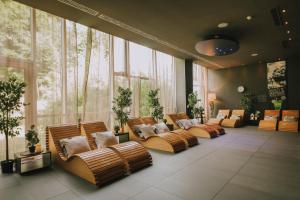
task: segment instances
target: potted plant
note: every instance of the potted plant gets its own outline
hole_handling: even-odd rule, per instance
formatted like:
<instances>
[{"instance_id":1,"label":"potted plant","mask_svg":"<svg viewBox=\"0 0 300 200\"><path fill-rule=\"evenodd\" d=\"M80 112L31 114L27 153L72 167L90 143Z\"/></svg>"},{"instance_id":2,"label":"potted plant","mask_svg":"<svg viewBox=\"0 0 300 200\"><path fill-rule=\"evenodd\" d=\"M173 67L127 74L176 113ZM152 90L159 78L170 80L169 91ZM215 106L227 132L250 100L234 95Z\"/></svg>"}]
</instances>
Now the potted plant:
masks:
<instances>
[{"instance_id":1,"label":"potted plant","mask_svg":"<svg viewBox=\"0 0 300 200\"><path fill-rule=\"evenodd\" d=\"M115 125L114 128L115 133L117 134L119 131L120 130L120 126L119 125Z\"/></svg>"},{"instance_id":2,"label":"potted plant","mask_svg":"<svg viewBox=\"0 0 300 200\"><path fill-rule=\"evenodd\" d=\"M201 107L201 100L199 99L197 99L197 93L195 92L188 94L188 105L187 107L191 109L192 118L200 118L201 124L205 123L204 122L204 109L202 105Z\"/></svg>"},{"instance_id":3,"label":"potted plant","mask_svg":"<svg viewBox=\"0 0 300 200\"><path fill-rule=\"evenodd\" d=\"M6 147L6 160L1 161L1 165L2 173L13 173L13 160L9 160L9 153L8 138L13 137L19 135L19 128L21 120L25 118L21 115L21 109L25 104L20 100L25 92L26 83L18 79L15 75L11 74L8 78L8 80L0 81L0 132L5 135Z\"/></svg>"},{"instance_id":4,"label":"potted plant","mask_svg":"<svg viewBox=\"0 0 300 200\"><path fill-rule=\"evenodd\" d=\"M28 142L27 146L28 146L30 153L34 153L35 151L35 145L39 143L38 133L35 130L35 126L33 125L31 125L30 130L29 129L25 135L25 137Z\"/></svg>"},{"instance_id":5,"label":"potted plant","mask_svg":"<svg viewBox=\"0 0 300 200\"><path fill-rule=\"evenodd\" d=\"M113 98L113 105L112 109L116 115L115 120L118 121L119 125L121 128L122 132L124 132L124 126L127 122L128 121L128 117L130 113L129 107L130 107L132 103L131 94L132 96L132 91L128 88L125 89L121 87L118 87L118 96Z\"/></svg>"},{"instance_id":6,"label":"potted plant","mask_svg":"<svg viewBox=\"0 0 300 200\"><path fill-rule=\"evenodd\" d=\"M148 94L148 103L151 108L151 115L155 120L159 121L163 119L163 106L160 105L158 95L159 89L154 89L156 90L150 90Z\"/></svg>"},{"instance_id":7,"label":"potted plant","mask_svg":"<svg viewBox=\"0 0 300 200\"><path fill-rule=\"evenodd\" d=\"M245 92L241 98L240 103L242 107L245 111L246 115L249 120L250 117L250 113L254 113L255 109L255 105L257 100L255 95L250 92Z\"/></svg>"}]
</instances>

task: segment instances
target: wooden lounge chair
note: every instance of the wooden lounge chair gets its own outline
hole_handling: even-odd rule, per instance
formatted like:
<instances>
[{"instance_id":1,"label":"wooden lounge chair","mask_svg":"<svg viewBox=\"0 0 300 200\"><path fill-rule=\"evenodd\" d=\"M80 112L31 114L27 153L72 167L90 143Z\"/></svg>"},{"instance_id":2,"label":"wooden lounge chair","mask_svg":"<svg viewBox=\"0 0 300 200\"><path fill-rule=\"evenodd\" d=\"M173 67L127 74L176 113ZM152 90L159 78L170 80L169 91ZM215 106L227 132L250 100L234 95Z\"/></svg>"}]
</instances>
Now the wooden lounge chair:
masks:
<instances>
[{"instance_id":1,"label":"wooden lounge chair","mask_svg":"<svg viewBox=\"0 0 300 200\"><path fill-rule=\"evenodd\" d=\"M147 139L142 138L137 134L136 134L134 130L135 130L134 126L144 124L144 123L141 118L135 118L133 119L129 119L126 126L126 131L128 131L130 140L136 141L140 143L147 148L157 150L175 153L182 151L186 149L186 145L184 141L178 135L171 133L164 133L148 137Z\"/></svg>"},{"instance_id":2,"label":"wooden lounge chair","mask_svg":"<svg viewBox=\"0 0 300 200\"><path fill-rule=\"evenodd\" d=\"M117 179L121 178L127 174L126 165L122 158L114 151L108 148L104 148L100 150L93 150L82 153L76 154L68 159L63 152L59 140L80 135L80 129L75 125L63 125L61 126L57 126L47 127L47 148L52 152L52 156L55 158L55 162L66 170L98 186L105 184Z\"/></svg>"},{"instance_id":3,"label":"wooden lounge chair","mask_svg":"<svg viewBox=\"0 0 300 200\"><path fill-rule=\"evenodd\" d=\"M276 131L277 129L277 125L280 114L280 110L265 110L264 115L264 120L260 120L258 129L259 128L261 130Z\"/></svg>"},{"instance_id":4,"label":"wooden lounge chair","mask_svg":"<svg viewBox=\"0 0 300 200\"><path fill-rule=\"evenodd\" d=\"M210 138L214 138L218 136L218 133L214 127L203 125L198 125L196 126L192 126L187 129L184 130L188 131L191 134L197 137ZM186 113L177 113L173 114L167 114L166 116L167 122L174 125L174 130L181 129L181 128L177 123L178 120L187 119L189 119Z\"/></svg>"},{"instance_id":5,"label":"wooden lounge chair","mask_svg":"<svg viewBox=\"0 0 300 200\"><path fill-rule=\"evenodd\" d=\"M194 146L199 144L197 137L196 137L188 132L188 131L180 129L172 131L169 132L176 134L183 140L184 140L187 146L190 147ZM152 117L144 117L142 118L141 118L144 123L144 124L148 124L152 125L157 124L157 121Z\"/></svg>"},{"instance_id":6,"label":"wooden lounge chair","mask_svg":"<svg viewBox=\"0 0 300 200\"><path fill-rule=\"evenodd\" d=\"M225 127L229 127L233 128L240 127L243 125L244 121L245 110L233 110L230 117L226 119L224 119L221 123L221 125ZM236 119L232 118L235 116L239 116L240 118L241 119Z\"/></svg>"},{"instance_id":7,"label":"wooden lounge chair","mask_svg":"<svg viewBox=\"0 0 300 200\"><path fill-rule=\"evenodd\" d=\"M282 113L282 119L283 120L279 121L279 125L278 129L279 131L290 132L298 132L299 128L299 110L283 110Z\"/></svg>"},{"instance_id":8,"label":"wooden lounge chair","mask_svg":"<svg viewBox=\"0 0 300 200\"><path fill-rule=\"evenodd\" d=\"M218 114L216 118L210 118L207 123L208 124L216 124L221 125L221 123L224 119L228 118L230 114L230 110L228 109L220 109L218 112ZM218 118L218 116L222 116L221 115L225 118Z\"/></svg>"},{"instance_id":9,"label":"wooden lounge chair","mask_svg":"<svg viewBox=\"0 0 300 200\"><path fill-rule=\"evenodd\" d=\"M125 161L129 172L134 172L141 169L149 166L152 165L152 157L150 153L140 144L134 141L130 141L120 144L114 145L110 147L107 147L118 153ZM107 131L107 129L104 123L105 122L90 122L88 123L82 123L81 126L81 130L82 134L86 135L88 139L90 145L92 149L97 149L97 146L94 138L91 134L97 132L102 132Z\"/></svg>"}]
</instances>

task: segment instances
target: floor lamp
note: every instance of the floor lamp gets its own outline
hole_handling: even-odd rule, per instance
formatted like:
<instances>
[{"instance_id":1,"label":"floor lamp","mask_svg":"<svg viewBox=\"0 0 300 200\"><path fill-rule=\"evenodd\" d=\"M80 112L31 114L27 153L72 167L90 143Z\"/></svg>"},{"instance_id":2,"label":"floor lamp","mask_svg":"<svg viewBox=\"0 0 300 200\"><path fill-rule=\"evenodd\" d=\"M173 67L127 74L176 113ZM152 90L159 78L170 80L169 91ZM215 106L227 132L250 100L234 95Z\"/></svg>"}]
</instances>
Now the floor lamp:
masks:
<instances>
[{"instance_id":1,"label":"floor lamp","mask_svg":"<svg viewBox=\"0 0 300 200\"><path fill-rule=\"evenodd\" d=\"M208 98L210 109L210 117L213 117L214 111L214 105L215 107L214 102L216 99L216 94L214 93L210 93L208 94Z\"/></svg>"}]
</instances>

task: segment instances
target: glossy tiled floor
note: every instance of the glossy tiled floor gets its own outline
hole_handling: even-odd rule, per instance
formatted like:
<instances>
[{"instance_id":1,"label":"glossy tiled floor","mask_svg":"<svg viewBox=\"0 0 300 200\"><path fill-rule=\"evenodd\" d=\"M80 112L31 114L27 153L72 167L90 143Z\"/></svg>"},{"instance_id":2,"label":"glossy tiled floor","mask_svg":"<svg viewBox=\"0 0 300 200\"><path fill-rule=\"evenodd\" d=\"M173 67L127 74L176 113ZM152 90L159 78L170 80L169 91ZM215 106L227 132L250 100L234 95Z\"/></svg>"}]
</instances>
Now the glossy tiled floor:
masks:
<instances>
[{"instance_id":1,"label":"glossy tiled floor","mask_svg":"<svg viewBox=\"0 0 300 200\"><path fill-rule=\"evenodd\" d=\"M75 200L79 199L116 200L132 199L139 200L167 200L204 200L208 199L225 200L235 200L240 199L244 200L265 199L275 200L280 199L300 199L300 134L257 131L255 126L237 129L227 129L228 134L212 140L200 140L201 144L184 152L174 155L151 151L154 161L153 166L104 187L98 188L74 176L67 173L56 167L52 170L48 170L29 176L10 175L6 176L0 174L0 200L7 200L50 199L57 200Z\"/></svg>"}]
</instances>

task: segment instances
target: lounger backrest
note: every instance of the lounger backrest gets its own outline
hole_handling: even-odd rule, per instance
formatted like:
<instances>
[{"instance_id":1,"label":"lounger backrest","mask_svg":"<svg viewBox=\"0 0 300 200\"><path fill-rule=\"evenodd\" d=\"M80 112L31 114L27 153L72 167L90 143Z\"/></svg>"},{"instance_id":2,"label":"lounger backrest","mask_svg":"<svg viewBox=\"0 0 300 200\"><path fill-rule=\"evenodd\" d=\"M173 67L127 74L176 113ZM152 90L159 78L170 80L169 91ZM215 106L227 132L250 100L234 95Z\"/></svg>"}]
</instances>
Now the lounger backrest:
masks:
<instances>
[{"instance_id":1,"label":"lounger backrest","mask_svg":"<svg viewBox=\"0 0 300 200\"><path fill-rule=\"evenodd\" d=\"M127 123L127 126L129 130L127 131L130 131L135 135L138 137L139 137L134 131L134 126L137 125L144 124L144 123L141 118L132 118L134 119L129 119Z\"/></svg>"},{"instance_id":2,"label":"lounger backrest","mask_svg":"<svg viewBox=\"0 0 300 200\"><path fill-rule=\"evenodd\" d=\"M48 133L48 137L51 137L53 141L57 154L63 160L67 160L60 145L60 140L63 139L81 135L79 127L76 125L62 125L58 126L48 126L46 129ZM47 146L47 149L49 149L49 146ZM48 143L47 145L49 145Z\"/></svg>"},{"instance_id":3,"label":"lounger backrest","mask_svg":"<svg viewBox=\"0 0 300 200\"><path fill-rule=\"evenodd\" d=\"M225 118L229 118L230 112L230 110L228 109L220 109L218 112L218 114L224 114L222 115L227 117Z\"/></svg>"},{"instance_id":4,"label":"lounger backrest","mask_svg":"<svg viewBox=\"0 0 300 200\"><path fill-rule=\"evenodd\" d=\"M280 110L265 110L264 115L265 116L271 116L279 118L280 114Z\"/></svg>"},{"instance_id":5,"label":"lounger backrest","mask_svg":"<svg viewBox=\"0 0 300 200\"><path fill-rule=\"evenodd\" d=\"M242 120L243 120L245 112L245 110L232 110L232 114L230 115L237 115L241 116Z\"/></svg>"},{"instance_id":6,"label":"lounger backrest","mask_svg":"<svg viewBox=\"0 0 300 200\"><path fill-rule=\"evenodd\" d=\"M299 119L299 110L283 110L282 113L282 119L286 116L293 116Z\"/></svg>"},{"instance_id":7,"label":"lounger backrest","mask_svg":"<svg viewBox=\"0 0 300 200\"><path fill-rule=\"evenodd\" d=\"M93 149L97 149L97 146L94 137L92 135L93 133L98 132L104 132L108 130L104 122L88 122L86 123L82 123L81 126L81 130L82 134L87 136L89 144L92 150Z\"/></svg>"},{"instance_id":8,"label":"lounger backrest","mask_svg":"<svg viewBox=\"0 0 300 200\"><path fill-rule=\"evenodd\" d=\"M144 124L148 124L152 125L157 124L157 121L152 117L143 117L141 118Z\"/></svg>"},{"instance_id":9,"label":"lounger backrest","mask_svg":"<svg viewBox=\"0 0 300 200\"><path fill-rule=\"evenodd\" d=\"M183 113L178 113L177 116L177 120L184 119L189 119L188 115L186 113L182 112Z\"/></svg>"}]
</instances>

